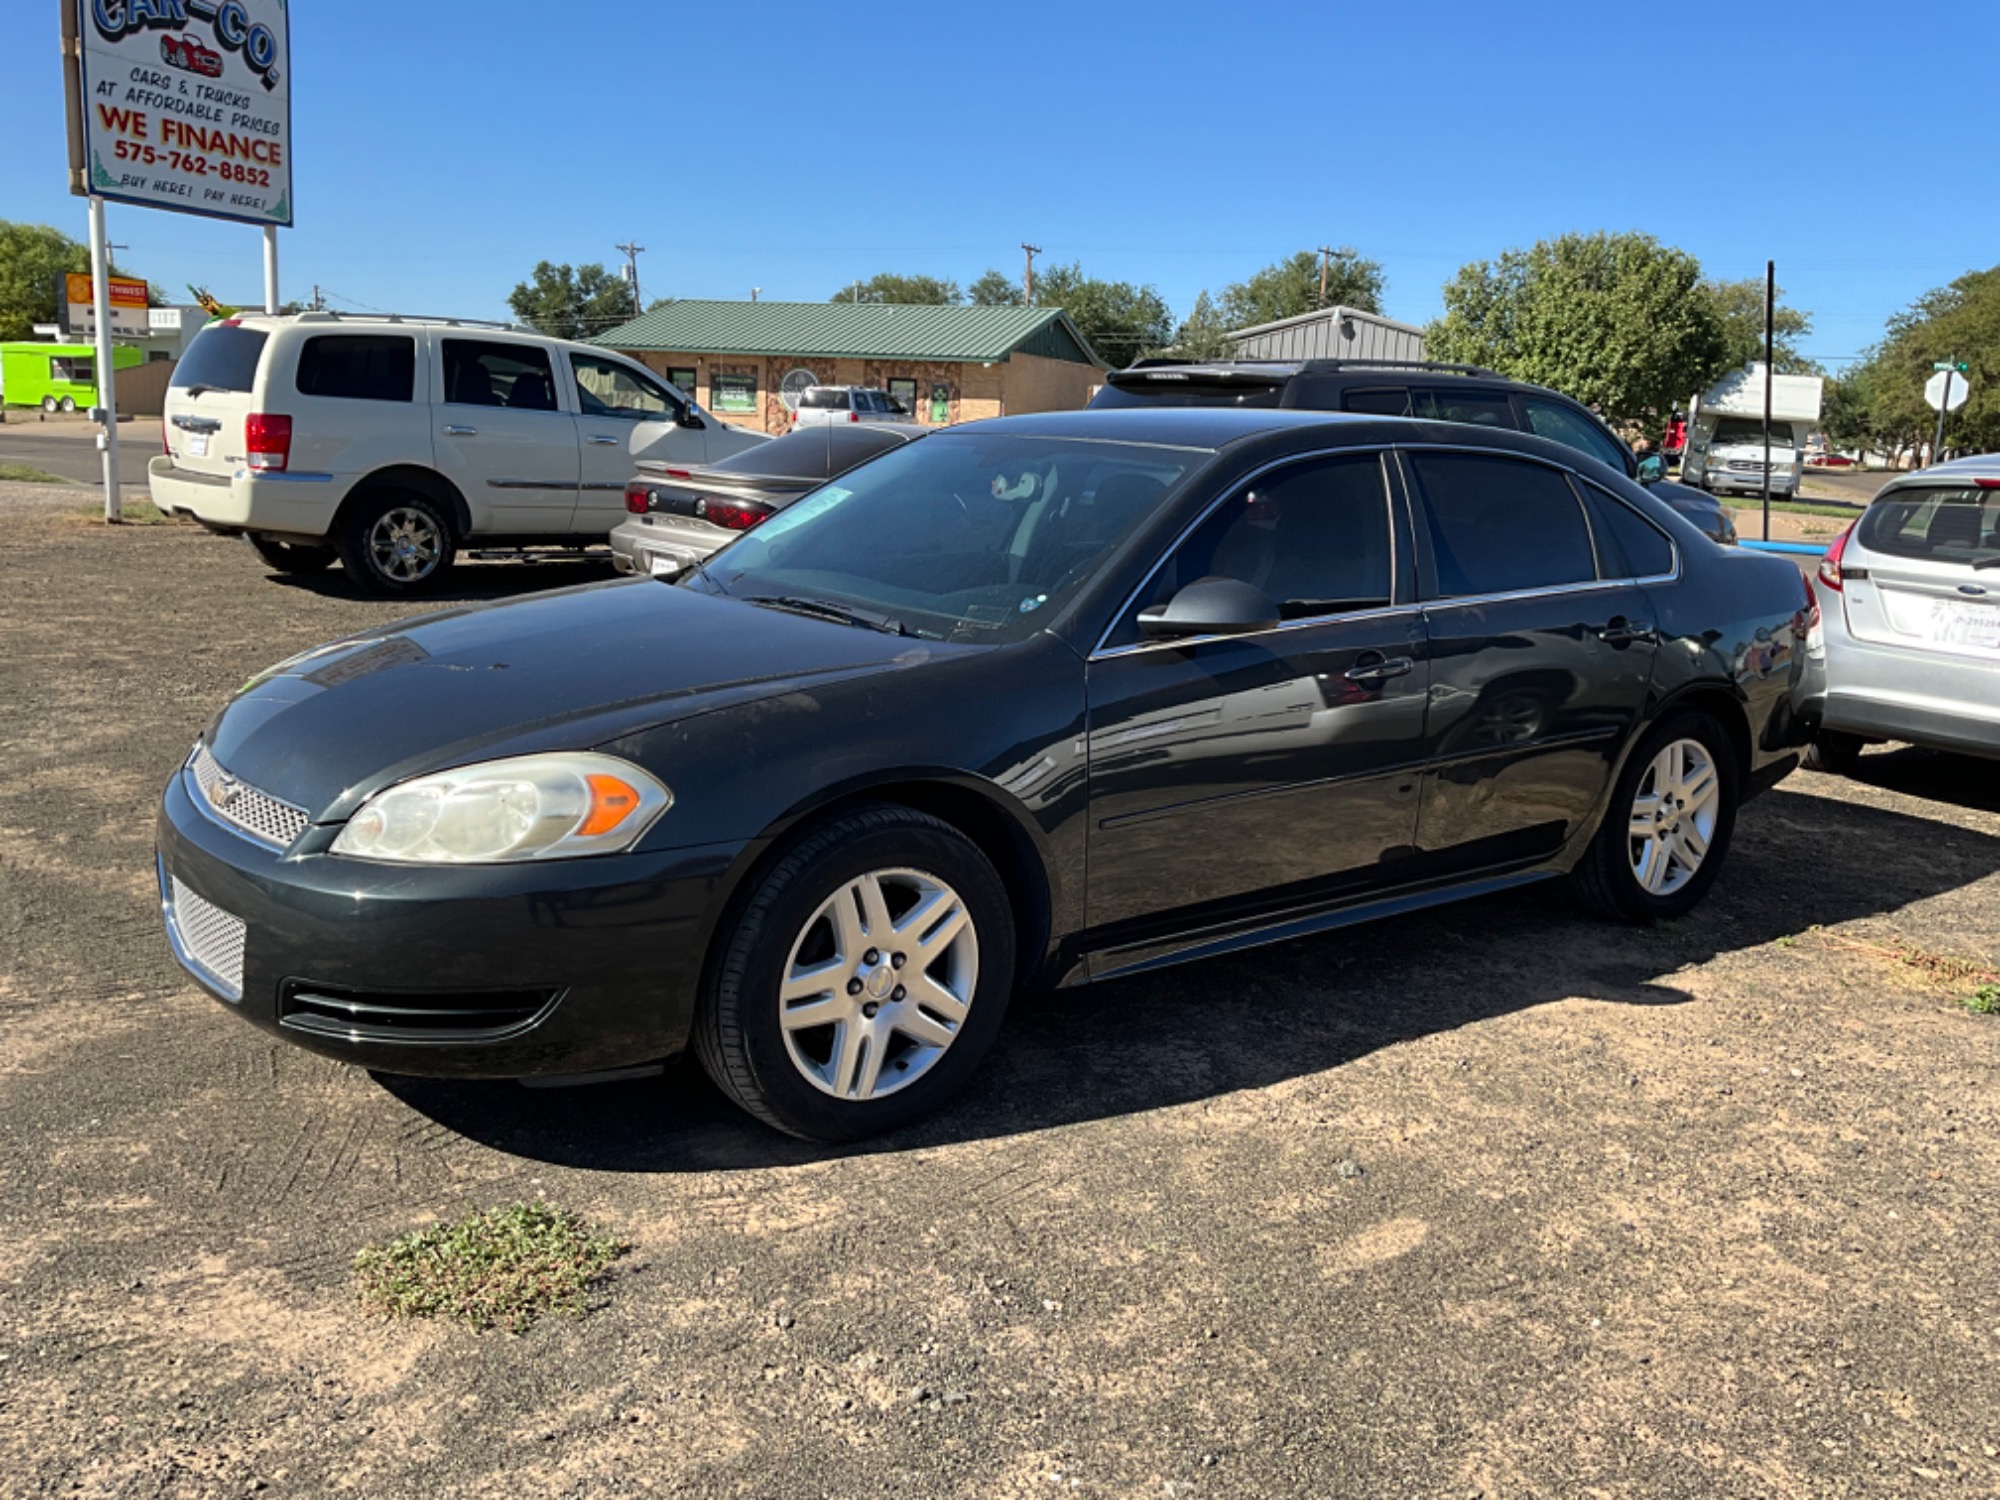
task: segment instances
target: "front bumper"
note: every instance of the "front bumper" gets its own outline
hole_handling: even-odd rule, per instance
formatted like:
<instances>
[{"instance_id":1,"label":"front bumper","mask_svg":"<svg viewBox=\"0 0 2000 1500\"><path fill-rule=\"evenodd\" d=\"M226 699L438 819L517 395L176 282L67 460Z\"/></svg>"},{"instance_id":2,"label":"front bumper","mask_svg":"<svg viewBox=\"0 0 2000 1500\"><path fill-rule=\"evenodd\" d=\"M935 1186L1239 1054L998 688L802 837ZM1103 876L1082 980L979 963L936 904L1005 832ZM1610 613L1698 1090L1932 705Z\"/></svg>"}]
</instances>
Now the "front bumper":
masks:
<instances>
[{"instance_id":1,"label":"front bumper","mask_svg":"<svg viewBox=\"0 0 2000 1500\"><path fill-rule=\"evenodd\" d=\"M661 1059L682 1050L691 1024L705 946L724 878L742 846L732 845L510 865L428 868L377 864L325 854L334 829L312 826L284 854L257 844L218 822L196 805L180 772L164 794L157 822L158 863L171 947L202 987L265 1031L324 1055L391 1073L494 1078L603 1071ZM214 943L217 914L242 923L240 944L219 961L212 946L191 963L189 936ZM176 926L176 896L189 908L208 930L190 935Z\"/></svg>"},{"instance_id":2,"label":"front bumper","mask_svg":"<svg viewBox=\"0 0 2000 1500\"><path fill-rule=\"evenodd\" d=\"M331 474L237 471L232 475L210 475L178 467L169 455L157 453L148 463L149 492L154 505L165 513L186 515L213 529L244 530L307 538L324 538L352 481Z\"/></svg>"}]
</instances>

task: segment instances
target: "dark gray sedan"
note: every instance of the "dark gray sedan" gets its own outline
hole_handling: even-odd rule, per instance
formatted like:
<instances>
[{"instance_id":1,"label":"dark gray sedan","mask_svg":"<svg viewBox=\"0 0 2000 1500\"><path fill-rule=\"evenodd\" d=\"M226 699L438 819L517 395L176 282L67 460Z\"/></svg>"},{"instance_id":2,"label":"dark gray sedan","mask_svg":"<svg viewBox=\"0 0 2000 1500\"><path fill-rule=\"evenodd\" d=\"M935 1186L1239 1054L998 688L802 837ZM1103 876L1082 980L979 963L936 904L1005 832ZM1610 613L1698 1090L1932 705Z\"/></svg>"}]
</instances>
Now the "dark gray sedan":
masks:
<instances>
[{"instance_id":1,"label":"dark gray sedan","mask_svg":"<svg viewBox=\"0 0 2000 1500\"><path fill-rule=\"evenodd\" d=\"M683 469L651 464L625 487L628 518L610 533L614 565L620 573L674 577L696 566L726 543L828 481L885 452L922 437L929 429L915 423L876 423L806 428L735 454L713 465Z\"/></svg>"}]
</instances>

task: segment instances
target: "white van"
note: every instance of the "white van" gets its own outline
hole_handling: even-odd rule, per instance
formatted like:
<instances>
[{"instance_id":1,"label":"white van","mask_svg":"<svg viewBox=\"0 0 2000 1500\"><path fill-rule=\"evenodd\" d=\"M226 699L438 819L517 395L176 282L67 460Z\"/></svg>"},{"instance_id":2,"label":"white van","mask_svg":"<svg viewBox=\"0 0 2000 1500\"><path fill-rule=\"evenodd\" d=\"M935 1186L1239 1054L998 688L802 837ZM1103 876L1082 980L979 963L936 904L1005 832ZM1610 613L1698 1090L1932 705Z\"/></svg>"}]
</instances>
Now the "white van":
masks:
<instances>
[{"instance_id":1,"label":"white van","mask_svg":"<svg viewBox=\"0 0 2000 1500\"><path fill-rule=\"evenodd\" d=\"M640 459L676 465L709 463L769 438L723 425L668 382L610 350L547 337L515 325L302 312L291 316L245 315L210 323L174 368L163 415L164 452L149 462L151 498L162 511L186 515L217 531L245 535L269 565L286 572L316 572L338 559L363 587L385 596L415 592L439 579L466 544L497 548L602 543L624 517L623 489Z\"/></svg>"}]
</instances>

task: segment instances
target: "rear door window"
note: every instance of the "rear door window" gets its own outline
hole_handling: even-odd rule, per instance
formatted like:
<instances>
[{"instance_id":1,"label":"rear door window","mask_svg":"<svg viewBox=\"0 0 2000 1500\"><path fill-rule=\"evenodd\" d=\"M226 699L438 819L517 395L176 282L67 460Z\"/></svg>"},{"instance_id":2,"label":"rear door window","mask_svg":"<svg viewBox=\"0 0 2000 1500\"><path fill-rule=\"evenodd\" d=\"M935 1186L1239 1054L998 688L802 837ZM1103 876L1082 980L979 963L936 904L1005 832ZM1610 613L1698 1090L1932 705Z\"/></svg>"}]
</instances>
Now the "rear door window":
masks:
<instances>
[{"instance_id":1,"label":"rear door window","mask_svg":"<svg viewBox=\"0 0 2000 1500\"><path fill-rule=\"evenodd\" d=\"M295 385L300 395L408 403L413 399L416 342L410 336L340 335L317 335L306 340L301 351Z\"/></svg>"},{"instance_id":2,"label":"rear door window","mask_svg":"<svg viewBox=\"0 0 2000 1500\"><path fill-rule=\"evenodd\" d=\"M1441 389L1413 391L1413 404L1416 415L1437 420L1514 429L1518 427L1510 399L1506 394Z\"/></svg>"},{"instance_id":3,"label":"rear door window","mask_svg":"<svg viewBox=\"0 0 2000 1500\"><path fill-rule=\"evenodd\" d=\"M446 403L545 411L557 411L551 365L546 351L537 345L447 339L442 342Z\"/></svg>"},{"instance_id":4,"label":"rear door window","mask_svg":"<svg viewBox=\"0 0 2000 1500\"><path fill-rule=\"evenodd\" d=\"M1619 472L1629 473L1628 461L1620 445L1591 419L1556 403L1524 397L1524 403L1531 430L1537 434L1563 444L1607 464Z\"/></svg>"},{"instance_id":5,"label":"rear door window","mask_svg":"<svg viewBox=\"0 0 2000 1500\"><path fill-rule=\"evenodd\" d=\"M1404 388L1379 388L1346 391L1342 397L1342 409L1351 412L1402 417L1412 415L1410 392Z\"/></svg>"},{"instance_id":6,"label":"rear door window","mask_svg":"<svg viewBox=\"0 0 2000 1500\"><path fill-rule=\"evenodd\" d=\"M269 336L263 331L219 321L203 328L175 367L169 383L172 389L222 391L248 393L253 390L258 366Z\"/></svg>"},{"instance_id":7,"label":"rear door window","mask_svg":"<svg viewBox=\"0 0 2000 1500\"><path fill-rule=\"evenodd\" d=\"M1419 449L1406 454L1419 483L1438 596L1450 598L1533 590L1595 581L1597 570L1590 529L1577 495L1561 471L1537 463L1494 456Z\"/></svg>"},{"instance_id":8,"label":"rear door window","mask_svg":"<svg viewBox=\"0 0 2000 1500\"><path fill-rule=\"evenodd\" d=\"M1671 574L1674 568L1673 543L1651 521L1601 487L1586 484L1585 488L1592 507L1592 516L1604 557L1604 573L1636 578L1656 578Z\"/></svg>"},{"instance_id":9,"label":"rear door window","mask_svg":"<svg viewBox=\"0 0 2000 1500\"><path fill-rule=\"evenodd\" d=\"M1929 562L1970 564L2000 555L2000 490L1946 486L1914 485L1879 496L1867 509L1857 526L1856 538L1869 552Z\"/></svg>"}]
</instances>

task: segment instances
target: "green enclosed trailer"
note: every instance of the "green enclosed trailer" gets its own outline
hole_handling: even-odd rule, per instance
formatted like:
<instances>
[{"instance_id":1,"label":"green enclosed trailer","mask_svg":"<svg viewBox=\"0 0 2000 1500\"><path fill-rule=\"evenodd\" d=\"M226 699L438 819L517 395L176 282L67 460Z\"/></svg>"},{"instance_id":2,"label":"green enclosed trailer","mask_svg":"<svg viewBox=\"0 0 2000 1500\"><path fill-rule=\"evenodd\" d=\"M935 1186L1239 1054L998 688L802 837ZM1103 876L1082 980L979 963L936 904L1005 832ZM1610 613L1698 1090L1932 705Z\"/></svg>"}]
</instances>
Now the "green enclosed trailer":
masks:
<instances>
[{"instance_id":1,"label":"green enclosed trailer","mask_svg":"<svg viewBox=\"0 0 2000 1500\"><path fill-rule=\"evenodd\" d=\"M39 406L48 412L86 410L100 403L95 376L95 345L24 342L0 342L0 400L8 406ZM146 362L146 354L139 349L113 346L114 370L124 370Z\"/></svg>"}]
</instances>

